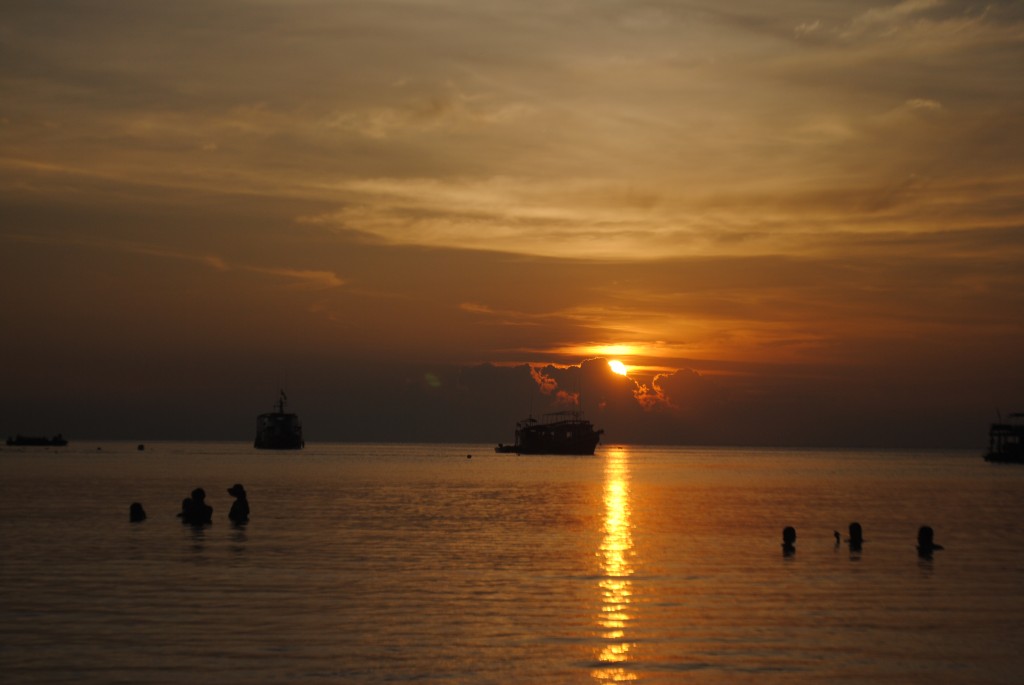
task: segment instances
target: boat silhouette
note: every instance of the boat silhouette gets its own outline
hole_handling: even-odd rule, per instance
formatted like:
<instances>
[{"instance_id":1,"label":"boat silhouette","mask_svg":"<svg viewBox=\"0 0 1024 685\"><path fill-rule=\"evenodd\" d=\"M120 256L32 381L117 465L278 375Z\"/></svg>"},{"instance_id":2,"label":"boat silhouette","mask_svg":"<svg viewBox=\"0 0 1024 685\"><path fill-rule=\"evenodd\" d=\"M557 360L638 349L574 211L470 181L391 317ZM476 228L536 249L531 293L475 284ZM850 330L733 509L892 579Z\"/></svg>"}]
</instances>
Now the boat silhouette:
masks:
<instances>
[{"instance_id":1,"label":"boat silhouette","mask_svg":"<svg viewBox=\"0 0 1024 685\"><path fill-rule=\"evenodd\" d=\"M998 422L991 424L989 434L989 446L988 451L984 456L985 460L991 462L1014 463L1024 463L1024 413L1010 413L1005 422L1000 418Z\"/></svg>"},{"instance_id":2,"label":"boat silhouette","mask_svg":"<svg viewBox=\"0 0 1024 685\"><path fill-rule=\"evenodd\" d=\"M19 434L15 436L7 438L6 444L10 446L66 446L69 442L59 433L50 438L38 436L25 436Z\"/></svg>"},{"instance_id":3,"label":"boat silhouette","mask_svg":"<svg viewBox=\"0 0 1024 685\"><path fill-rule=\"evenodd\" d=\"M253 447L260 449L274 449L279 450L302 449L304 445L301 422L296 413L289 413L285 411L286 395L282 389L274 412L260 414L257 418L257 432Z\"/></svg>"},{"instance_id":4,"label":"boat silhouette","mask_svg":"<svg viewBox=\"0 0 1024 685\"><path fill-rule=\"evenodd\" d=\"M563 411L543 415L540 421L531 416L516 423L515 443L511 445L498 444L495 448L496 453L538 454L593 455L603 430L595 430L592 423L584 418L581 411Z\"/></svg>"}]
</instances>

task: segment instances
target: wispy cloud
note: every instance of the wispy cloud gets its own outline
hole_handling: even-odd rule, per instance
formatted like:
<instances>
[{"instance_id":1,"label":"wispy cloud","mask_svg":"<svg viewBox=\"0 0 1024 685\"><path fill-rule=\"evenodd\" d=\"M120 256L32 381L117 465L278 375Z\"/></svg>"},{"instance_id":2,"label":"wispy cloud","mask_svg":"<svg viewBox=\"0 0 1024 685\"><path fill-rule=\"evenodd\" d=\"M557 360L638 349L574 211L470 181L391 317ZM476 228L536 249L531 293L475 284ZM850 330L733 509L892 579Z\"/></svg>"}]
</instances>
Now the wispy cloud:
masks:
<instances>
[{"instance_id":1,"label":"wispy cloud","mask_svg":"<svg viewBox=\"0 0 1024 685\"><path fill-rule=\"evenodd\" d=\"M943 0L904 0L895 4L878 7L872 7L853 19L844 35L845 37L858 36L870 31L883 35L890 35L898 31L907 22L927 11L943 5Z\"/></svg>"},{"instance_id":2,"label":"wispy cloud","mask_svg":"<svg viewBox=\"0 0 1024 685\"><path fill-rule=\"evenodd\" d=\"M253 273L270 276L284 282L290 287L309 289L326 289L344 286L347 282L332 271L261 266L231 262L217 255L188 252L156 245L150 245L128 241L119 241L62 236L7 233L2 233L0 239L14 243L29 243L65 248L73 246L105 250L194 263L214 270L228 272L233 271Z\"/></svg>"},{"instance_id":3,"label":"wispy cloud","mask_svg":"<svg viewBox=\"0 0 1024 685\"><path fill-rule=\"evenodd\" d=\"M932 178L935 188L975 180L979 170L993 182L1014 177L1011 150L1020 147L1017 60L1024 50L1024 19L1007 4L967 7L937 0L871 4L821 3L810 16L803 5L780 5L767 14L757 3L713 4L609 3L601 13L576 2L529 12L508 4L482 14L457 3L392 3L386 12L371 2L319 8L314 22L302 4L211 15L200 42L185 39L193 29L179 20L126 3L122 8L135 33L116 32L108 22L70 9L44 32L38 10L23 6L10 19L23 29L11 34L12 69L1 83L19 97L7 99L3 127L5 183L57 194L79 186L78 177L177 192L211 192L295 201L303 220L375 237L388 243L497 250L538 255L642 259L665 255L744 254L801 250L803 237L831 230L871 232L881 225L877 214L845 204L835 217L810 217L800 203L812 193L840 198L898 184L909 175ZM568 30L554 30L550 19L574 16ZM969 174L946 150L973 159ZM236 16L250 31L235 31L227 16ZM984 139L998 129L1004 140L1000 147ZM978 195L976 212L992 204Z\"/></svg>"}]
</instances>

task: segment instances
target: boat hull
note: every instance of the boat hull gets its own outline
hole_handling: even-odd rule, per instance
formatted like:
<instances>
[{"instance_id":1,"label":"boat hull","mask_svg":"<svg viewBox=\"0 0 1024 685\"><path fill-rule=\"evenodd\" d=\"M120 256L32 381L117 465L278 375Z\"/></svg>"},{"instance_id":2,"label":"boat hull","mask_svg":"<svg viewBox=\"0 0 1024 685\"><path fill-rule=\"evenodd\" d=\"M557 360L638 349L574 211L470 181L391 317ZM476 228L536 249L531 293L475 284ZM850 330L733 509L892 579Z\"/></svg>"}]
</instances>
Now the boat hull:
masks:
<instances>
[{"instance_id":1,"label":"boat hull","mask_svg":"<svg viewBox=\"0 0 1024 685\"><path fill-rule=\"evenodd\" d=\"M296 414L275 413L258 416L258 427L254 447L259 449L292 450L302 449L304 445L301 424Z\"/></svg>"},{"instance_id":2,"label":"boat hull","mask_svg":"<svg viewBox=\"0 0 1024 685\"><path fill-rule=\"evenodd\" d=\"M17 436L7 438L6 443L9 446L55 446L60 447L67 446L68 441L60 436L56 436L52 438L42 437L17 435Z\"/></svg>"},{"instance_id":3,"label":"boat hull","mask_svg":"<svg viewBox=\"0 0 1024 685\"><path fill-rule=\"evenodd\" d=\"M988 462L997 463L1024 463L1024 452L1019 451L1015 452L1007 452L989 452L984 455L984 460Z\"/></svg>"},{"instance_id":4,"label":"boat hull","mask_svg":"<svg viewBox=\"0 0 1024 685\"><path fill-rule=\"evenodd\" d=\"M593 455L600 438L600 431L595 431L589 424L583 425L561 426L556 424L550 427L543 426L534 431L523 431L519 437L517 448L518 454Z\"/></svg>"}]
</instances>

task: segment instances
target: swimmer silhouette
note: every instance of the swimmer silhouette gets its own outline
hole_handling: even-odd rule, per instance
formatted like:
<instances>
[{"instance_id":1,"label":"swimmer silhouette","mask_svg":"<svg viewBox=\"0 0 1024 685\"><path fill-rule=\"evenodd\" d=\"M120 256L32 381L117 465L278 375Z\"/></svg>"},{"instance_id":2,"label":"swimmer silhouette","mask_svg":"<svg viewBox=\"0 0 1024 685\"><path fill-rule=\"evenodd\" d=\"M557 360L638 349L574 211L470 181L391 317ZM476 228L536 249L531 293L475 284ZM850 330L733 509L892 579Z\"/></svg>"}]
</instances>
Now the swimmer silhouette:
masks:
<instances>
[{"instance_id":1,"label":"swimmer silhouette","mask_svg":"<svg viewBox=\"0 0 1024 685\"><path fill-rule=\"evenodd\" d=\"M197 488L191 492L191 497L183 500L182 505L182 511L177 515L182 519L182 523L196 526L212 523L212 517L213 509L205 503L205 491L201 488Z\"/></svg>"},{"instance_id":2,"label":"swimmer silhouette","mask_svg":"<svg viewBox=\"0 0 1024 685\"><path fill-rule=\"evenodd\" d=\"M782 548L784 556L789 556L795 553L795 549L796 533L795 528L791 526L788 526L783 529L783 539Z\"/></svg>"},{"instance_id":3,"label":"swimmer silhouette","mask_svg":"<svg viewBox=\"0 0 1024 685\"><path fill-rule=\"evenodd\" d=\"M249 518L249 505L247 499L247 495L242 485L237 483L227 490L228 494L236 498L232 505L228 516L231 521L236 524L243 524L248 522Z\"/></svg>"},{"instance_id":4,"label":"swimmer silhouette","mask_svg":"<svg viewBox=\"0 0 1024 685\"><path fill-rule=\"evenodd\" d=\"M928 526L923 526L919 528L917 539L917 547L918 555L923 558L931 558L932 552L938 550L944 550L943 546L935 543L933 539L933 529Z\"/></svg>"},{"instance_id":5,"label":"swimmer silhouette","mask_svg":"<svg viewBox=\"0 0 1024 685\"><path fill-rule=\"evenodd\" d=\"M835 548L837 549L840 547L841 543L841 536L839 532L838 531L834 531L833 533L835 541Z\"/></svg>"},{"instance_id":6,"label":"swimmer silhouette","mask_svg":"<svg viewBox=\"0 0 1024 685\"><path fill-rule=\"evenodd\" d=\"M129 514L130 522L140 522L146 520L146 514L141 503L134 502L130 505Z\"/></svg>"},{"instance_id":7,"label":"swimmer silhouette","mask_svg":"<svg viewBox=\"0 0 1024 685\"><path fill-rule=\"evenodd\" d=\"M863 541L864 543L861 524L854 522L849 525L849 537L848 541L851 552L857 552L861 551Z\"/></svg>"}]
</instances>

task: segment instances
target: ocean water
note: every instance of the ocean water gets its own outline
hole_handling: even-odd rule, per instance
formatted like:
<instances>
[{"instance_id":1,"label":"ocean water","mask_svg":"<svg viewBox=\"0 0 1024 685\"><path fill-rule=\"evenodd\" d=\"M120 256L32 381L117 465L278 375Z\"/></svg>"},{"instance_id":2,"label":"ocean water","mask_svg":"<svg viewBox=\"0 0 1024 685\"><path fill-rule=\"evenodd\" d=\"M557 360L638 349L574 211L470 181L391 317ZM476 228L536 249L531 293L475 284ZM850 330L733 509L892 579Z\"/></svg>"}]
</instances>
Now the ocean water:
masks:
<instances>
[{"instance_id":1,"label":"ocean water","mask_svg":"<svg viewBox=\"0 0 1024 685\"><path fill-rule=\"evenodd\" d=\"M1024 665L1024 467L986 464L978 452L760 450L600 446L596 457L498 455L483 445L314 445L299 453L260 452L241 444L151 443L140 453L133 444L98 443L54 448L0 448L0 678L6 683L660 683L1019 683ZM201 485L214 509L214 525L195 530L176 519L182 498ZM230 525L228 486L244 483L253 517L245 528ZM923 560L914 549L919 525L931 525L944 549ZM859 554L833 539L854 520L862 524L866 541ZM797 529L796 554L783 556L780 531L789 524ZM130 502L142 502L149 519L129 524Z\"/></svg>"}]
</instances>

